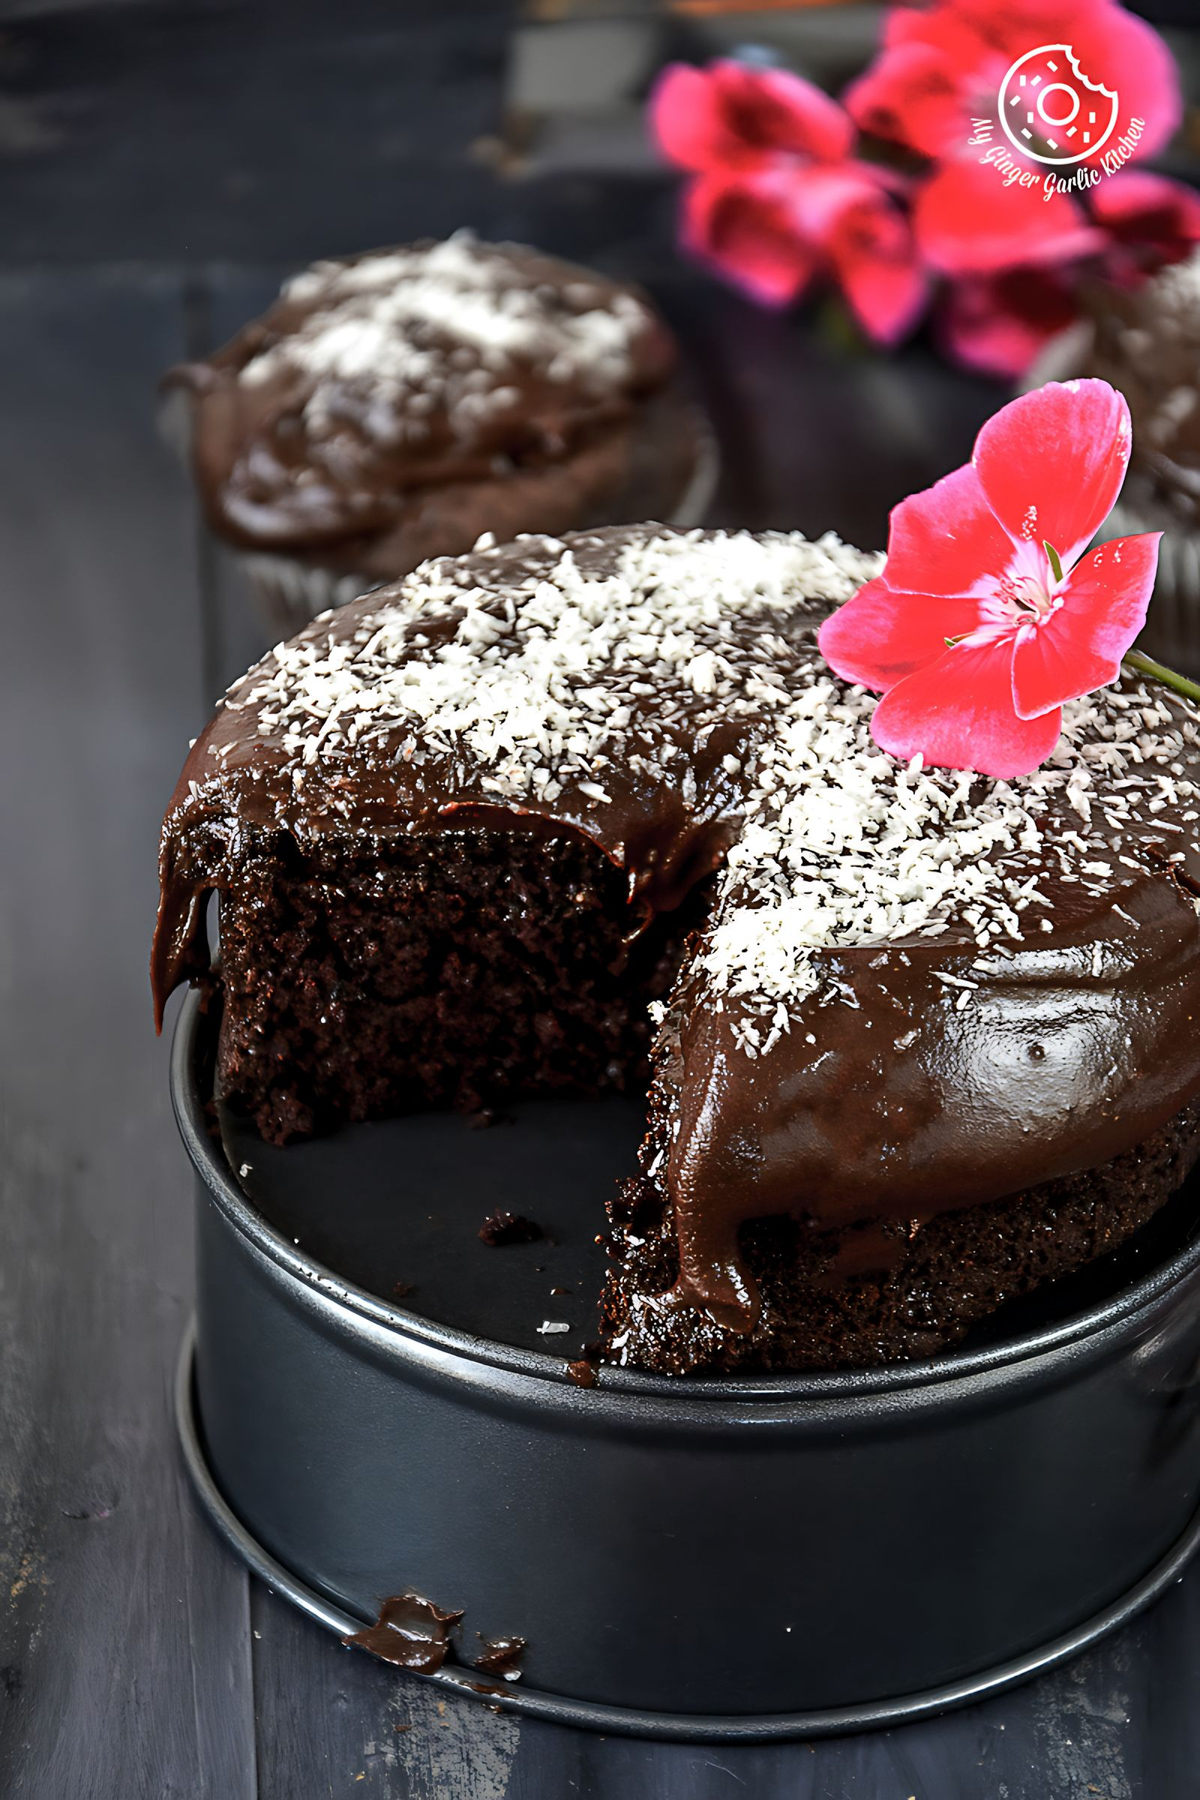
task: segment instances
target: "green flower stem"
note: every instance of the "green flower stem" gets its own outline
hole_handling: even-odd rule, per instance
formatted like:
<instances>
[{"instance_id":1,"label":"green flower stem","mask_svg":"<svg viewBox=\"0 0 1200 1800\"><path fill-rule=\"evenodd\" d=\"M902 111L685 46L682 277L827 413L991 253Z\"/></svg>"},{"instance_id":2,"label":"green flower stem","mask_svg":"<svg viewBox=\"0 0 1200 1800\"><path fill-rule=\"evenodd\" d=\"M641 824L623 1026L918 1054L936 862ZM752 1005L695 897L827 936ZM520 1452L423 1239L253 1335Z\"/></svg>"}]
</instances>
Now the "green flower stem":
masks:
<instances>
[{"instance_id":1,"label":"green flower stem","mask_svg":"<svg viewBox=\"0 0 1200 1800\"><path fill-rule=\"evenodd\" d=\"M1137 651L1128 651L1122 660L1122 666L1129 672L1148 677L1159 682L1183 696L1200 703L1200 683L1189 679Z\"/></svg>"}]
</instances>

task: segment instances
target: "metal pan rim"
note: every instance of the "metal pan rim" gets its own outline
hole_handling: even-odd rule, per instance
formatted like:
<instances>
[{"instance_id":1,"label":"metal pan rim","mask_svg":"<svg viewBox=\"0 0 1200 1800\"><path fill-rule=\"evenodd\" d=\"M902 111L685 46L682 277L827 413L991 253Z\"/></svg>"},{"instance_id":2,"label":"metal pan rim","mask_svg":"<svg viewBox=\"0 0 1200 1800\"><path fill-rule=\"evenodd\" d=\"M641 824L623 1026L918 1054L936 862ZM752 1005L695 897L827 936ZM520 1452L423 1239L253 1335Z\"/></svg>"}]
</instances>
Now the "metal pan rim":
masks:
<instances>
[{"instance_id":1,"label":"metal pan rim","mask_svg":"<svg viewBox=\"0 0 1200 1800\"><path fill-rule=\"evenodd\" d=\"M660 1713L483 1682L471 1667L446 1666L432 1674L403 1673L449 1692L560 1725L647 1738L686 1742L749 1743L823 1737L894 1726L972 1704L1028 1681L1072 1659L1135 1618L1177 1581L1200 1545L1200 1514L1198 1510L1168 1552L1136 1583L1109 1606L1069 1632L1008 1661L936 1689L852 1706L783 1714L714 1716ZM195 1319L185 1329L176 1370L174 1401L177 1430L187 1472L200 1505L216 1531L254 1574L275 1592L339 1637L348 1635L370 1622L333 1603L276 1559L249 1530L226 1500L211 1468L204 1447L194 1390Z\"/></svg>"},{"instance_id":2,"label":"metal pan rim","mask_svg":"<svg viewBox=\"0 0 1200 1800\"><path fill-rule=\"evenodd\" d=\"M461 1364L481 1365L563 1387L575 1401L624 1396L670 1401L672 1411L695 1409L696 1422L713 1402L770 1405L849 1401L919 1389L938 1388L1034 1362L1042 1369L1075 1362L1084 1353L1101 1356L1140 1330L1176 1286L1200 1268L1200 1234L1164 1264L1097 1307L1034 1332L982 1348L953 1352L929 1360L847 1371L769 1374L756 1376L671 1378L605 1364L600 1387L585 1391L570 1381L564 1362L547 1353L522 1349L434 1322L349 1283L275 1231L241 1191L209 1133L197 1064L205 1022L199 992L191 991L179 1011L172 1042L170 1080L173 1109L189 1158L227 1222L268 1262L299 1285L309 1305L327 1313L341 1326L374 1327L373 1339L388 1338L393 1349L420 1356L432 1350Z\"/></svg>"}]
</instances>

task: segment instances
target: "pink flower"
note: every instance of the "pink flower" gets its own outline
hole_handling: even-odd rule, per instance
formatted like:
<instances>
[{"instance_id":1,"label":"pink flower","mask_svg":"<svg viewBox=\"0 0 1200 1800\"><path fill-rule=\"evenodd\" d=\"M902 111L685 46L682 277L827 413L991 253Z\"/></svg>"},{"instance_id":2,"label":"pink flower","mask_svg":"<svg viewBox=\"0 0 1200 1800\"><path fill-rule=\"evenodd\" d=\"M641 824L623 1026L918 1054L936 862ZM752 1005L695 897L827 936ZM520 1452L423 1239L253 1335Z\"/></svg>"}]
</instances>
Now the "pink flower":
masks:
<instances>
[{"instance_id":1,"label":"pink flower","mask_svg":"<svg viewBox=\"0 0 1200 1800\"><path fill-rule=\"evenodd\" d=\"M819 262L817 250L799 232L792 210L792 173L770 169L741 176L701 175L686 187L681 204L680 241L686 249L707 262L758 303L783 308L795 300L815 275Z\"/></svg>"},{"instance_id":2,"label":"pink flower","mask_svg":"<svg viewBox=\"0 0 1200 1800\"><path fill-rule=\"evenodd\" d=\"M776 166L781 157L837 162L849 155L855 136L853 123L842 107L816 86L784 70L755 68L733 60L722 60L703 70L684 64L669 65L659 77L650 99L652 127L661 149L673 161L694 172L754 172Z\"/></svg>"},{"instance_id":3,"label":"pink flower","mask_svg":"<svg viewBox=\"0 0 1200 1800\"><path fill-rule=\"evenodd\" d=\"M1200 240L1200 195L1185 185L1162 176L1138 170L1127 170L1101 181L1089 196L1093 218L1106 231L1105 273L1111 281L1129 284L1165 265L1185 258Z\"/></svg>"},{"instance_id":4,"label":"pink flower","mask_svg":"<svg viewBox=\"0 0 1200 1800\"><path fill-rule=\"evenodd\" d=\"M1005 73L1015 60L1041 45L1070 44L1083 74L1119 93L1118 133L1136 116L1145 123L1136 154L1147 157L1163 146L1175 130L1183 113L1178 77L1170 52L1152 27L1111 0L936 0L927 8L895 7L888 15L880 56L846 94L847 109L863 130L900 142L934 161L977 156L979 149L967 145L978 119L996 121L998 95Z\"/></svg>"},{"instance_id":5,"label":"pink flower","mask_svg":"<svg viewBox=\"0 0 1200 1800\"><path fill-rule=\"evenodd\" d=\"M896 756L1006 778L1029 773L1051 754L1060 734L1062 704L1115 680L1123 657L1144 623L1156 567L1159 532L1118 539L1083 554L1119 493L1130 451L1130 415L1123 397L1101 380L1049 385L1006 406L981 428L971 462L892 510L886 570L823 623L819 636L821 651L839 676L884 693L871 720L875 742Z\"/></svg>"},{"instance_id":6,"label":"pink flower","mask_svg":"<svg viewBox=\"0 0 1200 1800\"><path fill-rule=\"evenodd\" d=\"M967 368L1011 382L1025 373L1044 346L1078 318L1077 284L1072 272L1055 267L1017 267L989 275L963 277L948 284L936 314L936 331L948 355Z\"/></svg>"},{"instance_id":7,"label":"pink flower","mask_svg":"<svg viewBox=\"0 0 1200 1800\"><path fill-rule=\"evenodd\" d=\"M1041 191L1002 183L995 170L975 162L950 162L937 169L918 189L914 210L914 229L919 250L932 268L949 275L985 275L1016 266L1068 263L1103 250L1104 233L1088 224L1078 205L1067 195L1054 193L1047 199Z\"/></svg>"},{"instance_id":8,"label":"pink flower","mask_svg":"<svg viewBox=\"0 0 1200 1800\"><path fill-rule=\"evenodd\" d=\"M819 276L836 281L866 332L879 342L892 343L914 323L925 299L925 280L919 268L908 222L894 195L905 185L886 172L850 157L855 128L844 110L815 86L791 74L724 61L703 70L675 64L664 71L650 100L652 128L663 151L695 176L683 196L681 234L684 246L758 301L771 306L788 306Z\"/></svg>"},{"instance_id":9,"label":"pink flower","mask_svg":"<svg viewBox=\"0 0 1200 1800\"><path fill-rule=\"evenodd\" d=\"M1064 264L1048 259L1040 263L953 274L936 313L938 334L951 357L969 368L1010 380L1024 374L1044 345L1079 316L1080 261ZM1152 271L1186 256L1200 241L1200 195L1183 184L1155 174L1133 169L1102 180L1088 195L1094 230L1075 234L1071 248L1092 263L1096 272L1120 286L1134 286ZM918 234L923 220L918 206Z\"/></svg>"},{"instance_id":10,"label":"pink flower","mask_svg":"<svg viewBox=\"0 0 1200 1800\"><path fill-rule=\"evenodd\" d=\"M984 275L1009 266L1073 261L1097 248L1101 240L1070 195L1043 189L1048 167L1019 151L999 129L999 92L1009 67L1020 57L1044 45L1069 45L1083 74L1117 92L1117 121L1109 145L1136 119L1144 121L1135 154L1144 157L1162 146L1178 125L1182 109L1177 72L1165 44L1149 24L1124 11L1114 0L936 0L927 8L896 7L889 13L880 56L846 94L847 108L863 130L900 142L938 164L918 194L913 225L921 253L932 266L949 275ZM985 160L998 152L1033 178L1028 186L1005 184L1002 171Z\"/></svg>"}]
</instances>

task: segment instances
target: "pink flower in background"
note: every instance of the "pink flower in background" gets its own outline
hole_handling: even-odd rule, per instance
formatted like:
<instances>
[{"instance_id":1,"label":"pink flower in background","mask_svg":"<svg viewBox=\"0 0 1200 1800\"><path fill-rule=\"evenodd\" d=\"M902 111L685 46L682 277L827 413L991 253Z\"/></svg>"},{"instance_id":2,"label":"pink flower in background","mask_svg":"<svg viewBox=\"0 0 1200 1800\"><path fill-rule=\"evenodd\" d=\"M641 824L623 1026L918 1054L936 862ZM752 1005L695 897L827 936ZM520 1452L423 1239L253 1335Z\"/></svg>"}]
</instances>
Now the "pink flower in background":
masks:
<instances>
[{"instance_id":1,"label":"pink flower in background","mask_svg":"<svg viewBox=\"0 0 1200 1800\"><path fill-rule=\"evenodd\" d=\"M1104 272L1109 279L1124 284L1135 283L1143 276L1187 256L1200 240L1200 197L1193 189L1163 176L1139 170L1127 170L1099 182L1089 195L1092 215L1106 233Z\"/></svg>"},{"instance_id":2,"label":"pink flower in background","mask_svg":"<svg viewBox=\"0 0 1200 1800\"><path fill-rule=\"evenodd\" d=\"M969 368L1010 380L1025 374L1043 347L1078 318L1079 275L1090 267L1093 275L1123 286L1134 286L1148 274L1189 254L1200 241L1200 194L1180 183L1150 172L1131 169L1105 179L1089 192L1088 203L1092 224L1080 246L1084 261L1065 265L1052 261L955 276L948 282L935 312L938 337L951 357Z\"/></svg>"},{"instance_id":3,"label":"pink flower in background","mask_svg":"<svg viewBox=\"0 0 1200 1800\"><path fill-rule=\"evenodd\" d=\"M1089 224L1079 207L1066 195L1054 194L1047 200L1040 191L1005 185L990 168L978 164L952 163L937 171L915 194L914 227L920 252L934 269L949 275L988 274L1013 266L1071 262L1103 250L1104 234Z\"/></svg>"},{"instance_id":4,"label":"pink flower in background","mask_svg":"<svg viewBox=\"0 0 1200 1800\"><path fill-rule=\"evenodd\" d=\"M948 354L966 367L1010 381L1024 374L1047 343L1078 319L1081 275L1133 287L1151 273L1190 254L1200 241L1200 195L1182 183L1146 171L1130 170L1105 179L1088 193L1089 226L1072 233L1070 257L1059 260L1050 243L1045 260L986 268L947 268L948 280L935 308L935 333ZM917 202L917 239L933 263L945 266L938 243L923 235L921 201ZM993 221L998 243L1003 223ZM977 233L975 244L987 241Z\"/></svg>"},{"instance_id":5,"label":"pink flower in background","mask_svg":"<svg viewBox=\"0 0 1200 1800\"><path fill-rule=\"evenodd\" d=\"M659 77L650 100L652 126L661 149L673 162L696 172L754 172L778 166L781 157L837 162L848 156L856 137L854 125L843 108L816 86L788 72L723 59L703 69L681 64L669 65Z\"/></svg>"},{"instance_id":6,"label":"pink flower in background","mask_svg":"<svg viewBox=\"0 0 1200 1800\"><path fill-rule=\"evenodd\" d=\"M1006 72L1015 60L1040 45L1070 44L1083 73L1119 94L1118 134L1135 118L1144 122L1135 155L1150 155L1167 141L1180 121L1182 106L1178 77L1171 55L1152 27L1111 0L937 0L928 8L895 7L888 16L880 56L847 93L846 106L863 130L904 145L935 164L915 195L914 226L921 255L934 269L952 276L992 274L1015 266L1074 262L1104 248L1104 237L1069 193L1044 193L1045 165L1015 149L999 128L998 98ZM991 145L1037 177L1031 186L1005 185L999 170L984 162Z\"/></svg>"},{"instance_id":7,"label":"pink flower in background","mask_svg":"<svg viewBox=\"0 0 1200 1800\"><path fill-rule=\"evenodd\" d=\"M711 175L697 177L687 188L682 199L680 238L684 248L712 263L727 278L763 305L781 307L790 304L805 288L817 270L817 255L796 229L790 201L791 178L770 170L733 178Z\"/></svg>"},{"instance_id":8,"label":"pink flower in background","mask_svg":"<svg viewBox=\"0 0 1200 1800\"><path fill-rule=\"evenodd\" d=\"M846 107L861 129L904 145L935 162L978 158L978 147L967 144L980 118L996 122L998 94L1006 71L1015 60L1040 44L1071 44L1083 73L1120 93L1119 131L1134 116L1144 121L1138 156L1151 155L1165 144L1180 122L1182 107L1178 76L1170 53L1153 27L1111 0L935 0L929 8L895 7L888 14L881 50L874 63L847 91Z\"/></svg>"},{"instance_id":9,"label":"pink flower in background","mask_svg":"<svg viewBox=\"0 0 1200 1800\"><path fill-rule=\"evenodd\" d=\"M761 303L781 307L794 301L817 276L835 280L864 329L879 342L892 343L913 324L924 302L926 283L916 257L910 226L897 197L905 184L887 172L850 157L855 129L845 111L815 86L787 72L724 61L703 70L675 64L663 73L650 100L651 125L666 156L694 173L682 202L682 243Z\"/></svg>"},{"instance_id":10,"label":"pink flower in background","mask_svg":"<svg viewBox=\"0 0 1200 1800\"><path fill-rule=\"evenodd\" d=\"M1118 539L1083 554L1120 491L1130 449L1129 411L1123 397L1101 380L1049 385L1002 408L979 432L971 462L892 510L886 569L826 621L818 634L822 653L841 677L884 693L872 718L872 734L882 748L900 757L1007 778L1030 773L1052 753L1061 731L1061 705L1117 678L1122 658L1143 625L1155 574L1159 532Z\"/></svg>"},{"instance_id":11,"label":"pink flower in background","mask_svg":"<svg viewBox=\"0 0 1200 1800\"><path fill-rule=\"evenodd\" d=\"M899 5L890 10L874 64L848 89L845 108L794 73L724 60L701 69L675 64L664 71L650 99L651 126L664 153L691 174L681 201L680 243L762 305L787 307L820 280L837 286L870 338L891 346L913 327L933 290L935 333L946 352L969 368L1006 380L1024 374L1047 341L1077 318L1084 281L1102 278L1128 287L1200 244L1200 195L1164 177L1126 168L1077 193L1059 191L1046 176L1072 177L1071 165L1052 171L1011 142L999 125L1000 89L1013 63L1045 46L1069 45L1078 70L1116 92L1116 134L1141 120L1133 155L1151 154L1169 138L1182 115L1178 76L1169 50L1151 26L1113 0L933 0L929 6ZM855 123L865 131L901 145L925 166L904 174L856 155ZM1028 186L1006 177L1023 171Z\"/></svg>"},{"instance_id":12,"label":"pink flower in background","mask_svg":"<svg viewBox=\"0 0 1200 1800\"><path fill-rule=\"evenodd\" d=\"M1079 314L1074 272L1057 267L1035 266L1006 269L989 275L964 277L947 283L935 313L935 329L939 341L952 360L981 373L1011 382L1024 374L1047 343L1074 322Z\"/></svg>"}]
</instances>

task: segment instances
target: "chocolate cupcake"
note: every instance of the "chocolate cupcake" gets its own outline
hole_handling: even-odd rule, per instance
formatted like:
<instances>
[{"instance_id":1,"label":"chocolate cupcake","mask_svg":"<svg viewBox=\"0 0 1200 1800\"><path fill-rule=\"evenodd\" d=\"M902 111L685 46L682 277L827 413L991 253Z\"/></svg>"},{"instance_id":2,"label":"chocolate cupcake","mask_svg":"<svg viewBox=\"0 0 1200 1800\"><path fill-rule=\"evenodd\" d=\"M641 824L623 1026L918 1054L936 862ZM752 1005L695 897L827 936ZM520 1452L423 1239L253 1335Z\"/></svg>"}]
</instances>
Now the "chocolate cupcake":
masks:
<instances>
[{"instance_id":1,"label":"chocolate cupcake","mask_svg":"<svg viewBox=\"0 0 1200 1800\"><path fill-rule=\"evenodd\" d=\"M1200 254L1197 250L1189 259L1162 269L1137 289L1103 288L1090 297L1091 336L1078 350L1075 373L1099 376L1118 388L1128 399L1133 427L1133 453L1124 489L1103 534L1108 538L1151 529L1163 531L1155 595L1142 645L1150 654L1188 674L1200 675Z\"/></svg>"},{"instance_id":2,"label":"chocolate cupcake","mask_svg":"<svg viewBox=\"0 0 1200 1800\"><path fill-rule=\"evenodd\" d=\"M819 620L879 571L879 558L797 535L675 533L651 526L515 544L432 564L314 624L243 678L193 747L165 820L154 978L159 1005L187 977L211 984L221 1005L218 1087L277 1144L339 1122L445 1103L474 1108L520 1093L595 1092L649 1080L649 1122L639 1164L611 1206L611 1272L602 1304L605 1356L646 1369L848 1366L930 1355L1010 1298L1102 1255L1144 1224L1179 1186L1200 1152L1200 720L1183 700L1130 679L1065 706L1059 747L1033 774L1002 781L892 759L871 740L872 696L834 676L815 644ZM221 964L210 972L202 902L219 892Z\"/></svg>"},{"instance_id":3,"label":"chocolate cupcake","mask_svg":"<svg viewBox=\"0 0 1200 1800\"><path fill-rule=\"evenodd\" d=\"M288 635L317 614L410 571L430 556L466 552L478 542L654 517L697 524L710 496L715 472L711 439L681 380L674 338L642 292L521 245L485 244L465 233L317 264L286 283L278 302L206 361L178 366L165 379L211 529L244 555L271 628Z\"/></svg>"}]
</instances>

